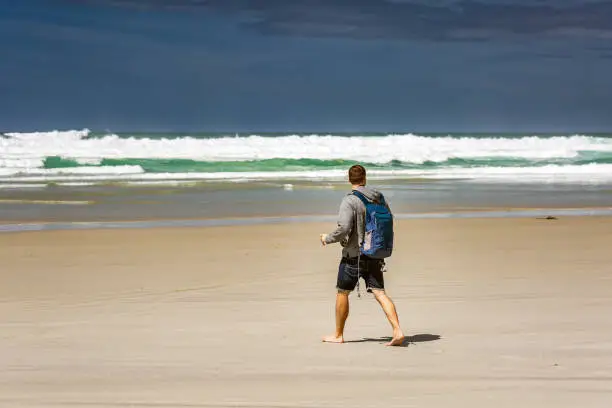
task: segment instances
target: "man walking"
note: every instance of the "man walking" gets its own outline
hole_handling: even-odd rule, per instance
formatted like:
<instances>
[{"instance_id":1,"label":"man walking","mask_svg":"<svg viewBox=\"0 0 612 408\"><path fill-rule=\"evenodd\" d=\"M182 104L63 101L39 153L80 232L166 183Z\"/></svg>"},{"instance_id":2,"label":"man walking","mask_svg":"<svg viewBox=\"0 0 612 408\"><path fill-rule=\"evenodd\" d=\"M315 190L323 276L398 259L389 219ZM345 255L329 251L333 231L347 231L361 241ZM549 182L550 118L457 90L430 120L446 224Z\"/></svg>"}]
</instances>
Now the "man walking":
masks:
<instances>
[{"instance_id":1,"label":"man walking","mask_svg":"<svg viewBox=\"0 0 612 408\"><path fill-rule=\"evenodd\" d=\"M323 342L340 343L344 342L343 334L346 320L349 313L349 295L359 283L359 277L363 278L366 284L367 292L372 293L384 311L393 329L393 335L391 341L386 345L393 346L403 345L404 335L400 327L398 318L394 303L385 293L383 273L384 261L368 257L360 253L360 244L363 240L365 228L365 205L353 192L361 193L369 202L380 202L382 195L379 191L366 187L366 171L364 167L359 165L353 165L348 172L349 181L352 186L352 192L344 197L340 205L337 228L331 234L321 234L320 239L323 246L339 242L342 247L342 256L339 266L336 286L337 290L335 311L336 327L335 334L323 337Z\"/></svg>"}]
</instances>

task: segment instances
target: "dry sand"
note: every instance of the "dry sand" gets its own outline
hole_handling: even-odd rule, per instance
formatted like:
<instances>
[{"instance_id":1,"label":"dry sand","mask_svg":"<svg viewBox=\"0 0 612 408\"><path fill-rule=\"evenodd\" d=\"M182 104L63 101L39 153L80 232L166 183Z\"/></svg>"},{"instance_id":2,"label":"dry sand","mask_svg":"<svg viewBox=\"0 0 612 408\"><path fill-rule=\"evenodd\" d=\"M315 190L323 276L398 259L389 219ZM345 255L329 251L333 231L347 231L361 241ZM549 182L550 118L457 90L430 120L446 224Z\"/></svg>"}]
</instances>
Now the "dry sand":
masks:
<instances>
[{"instance_id":1,"label":"dry sand","mask_svg":"<svg viewBox=\"0 0 612 408\"><path fill-rule=\"evenodd\" d=\"M371 295L351 298L351 310L346 333L347 345L321 344L320 336L333 330L334 282L340 246L320 247L317 234L331 231L333 223L174 229L67 231L0 234L0 406L5 407L379 407L612 407L612 218L570 218L553 221L530 219L407 220L397 223L397 248L385 277L389 294L397 304L400 320L411 341L407 347L391 348L382 345L391 328Z\"/></svg>"}]
</instances>

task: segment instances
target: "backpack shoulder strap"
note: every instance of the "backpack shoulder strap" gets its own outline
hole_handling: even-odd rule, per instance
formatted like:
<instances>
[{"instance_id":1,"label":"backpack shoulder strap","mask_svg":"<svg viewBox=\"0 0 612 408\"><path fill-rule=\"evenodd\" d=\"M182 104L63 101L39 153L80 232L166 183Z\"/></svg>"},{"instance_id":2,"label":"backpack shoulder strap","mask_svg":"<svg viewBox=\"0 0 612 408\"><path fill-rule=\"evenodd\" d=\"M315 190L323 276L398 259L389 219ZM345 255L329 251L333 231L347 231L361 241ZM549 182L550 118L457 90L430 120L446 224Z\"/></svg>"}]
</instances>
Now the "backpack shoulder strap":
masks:
<instances>
[{"instance_id":1,"label":"backpack shoulder strap","mask_svg":"<svg viewBox=\"0 0 612 408\"><path fill-rule=\"evenodd\" d=\"M354 195L360 199L366 207L369 203L369 202L364 195L360 192L356 190L353 190L352 193L352 195Z\"/></svg>"},{"instance_id":2,"label":"backpack shoulder strap","mask_svg":"<svg viewBox=\"0 0 612 408\"><path fill-rule=\"evenodd\" d=\"M352 195L354 195L358 197L363 203L366 206L371 203L362 193L356 190L352 190ZM383 194L381 192L380 195L379 204L386 206L386 202Z\"/></svg>"}]
</instances>

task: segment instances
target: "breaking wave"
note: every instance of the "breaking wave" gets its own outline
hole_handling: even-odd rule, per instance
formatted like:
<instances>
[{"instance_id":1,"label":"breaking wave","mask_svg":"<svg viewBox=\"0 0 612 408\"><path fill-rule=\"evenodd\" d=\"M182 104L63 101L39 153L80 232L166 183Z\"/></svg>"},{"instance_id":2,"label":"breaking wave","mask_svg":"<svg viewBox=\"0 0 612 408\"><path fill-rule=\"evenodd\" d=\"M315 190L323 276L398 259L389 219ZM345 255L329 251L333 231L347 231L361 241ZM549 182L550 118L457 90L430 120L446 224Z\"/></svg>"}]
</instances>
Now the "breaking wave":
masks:
<instances>
[{"instance_id":1,"label":"breaking wave","mask_svg":"<svg viewBox=\"0 0 612 408\"><path fill-rule=\"evenodd\" d=\"M521 181L612 182L612 138L604 136L573 135L569 136L470 135L426 135L404 134L369 135L232 135L96 134L86 130L27 133L6 133L0 136L0 181L12 182L147 180L237 180L294 178L299 179L342 179L351 163L367 164L371 176L385 178L436 178Z\"/></svg>"}]
</instances>

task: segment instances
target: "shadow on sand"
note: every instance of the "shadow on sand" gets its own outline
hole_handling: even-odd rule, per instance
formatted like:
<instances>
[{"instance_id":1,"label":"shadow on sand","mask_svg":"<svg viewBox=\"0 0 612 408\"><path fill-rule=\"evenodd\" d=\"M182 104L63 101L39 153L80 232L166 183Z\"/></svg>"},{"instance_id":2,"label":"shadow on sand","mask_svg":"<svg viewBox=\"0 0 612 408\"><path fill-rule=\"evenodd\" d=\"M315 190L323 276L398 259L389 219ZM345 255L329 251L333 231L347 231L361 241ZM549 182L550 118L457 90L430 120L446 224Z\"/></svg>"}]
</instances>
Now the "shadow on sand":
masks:
<instances>
[{"instance_id":1,"label":"shadow on sand","mask_svg":"<svg viewBox=\"0 0 612 408\"><path fill-rule=\"evenodd\" d=\"M427 334L418 334L411 336L406 336L403 343L402 343L401 347L406 347L410 345L415 343L435 341L441 339L441 335ZM390 341L392 337L380 337L378 338L365 338L358 340L350 340L344 342L346 343L358 343L369 342L386 343Z\"/></svg>"}]
</instances>

